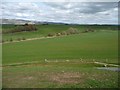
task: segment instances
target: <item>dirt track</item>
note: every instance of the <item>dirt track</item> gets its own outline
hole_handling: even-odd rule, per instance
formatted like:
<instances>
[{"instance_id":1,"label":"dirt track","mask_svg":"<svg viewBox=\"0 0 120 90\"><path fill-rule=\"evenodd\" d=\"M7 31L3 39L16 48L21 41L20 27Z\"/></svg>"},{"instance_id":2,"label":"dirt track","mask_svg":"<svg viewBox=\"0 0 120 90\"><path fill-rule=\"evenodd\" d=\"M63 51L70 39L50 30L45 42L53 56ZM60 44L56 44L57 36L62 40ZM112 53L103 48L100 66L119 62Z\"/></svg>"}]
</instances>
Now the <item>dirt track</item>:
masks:
<instances>
[{"instance_id":1,"label":"dirt track","mask_svg":"<svg viewBox=\"0 0 120 90\"><path fill-rule=\"evenodd\" d=\"M10 41L9 42L4 42L4 43L2 43L2 44L6 44L6 43L22 42L22 41L31 41L31 40L38 40L39 39L55 38L56 36L53 37L39 37L39 38L29 38L25 40L20 40L20 41L15 40L15 41L11 41L11 42ZM1 43L0 44L1 44Z\"/></svg>"}]
</instances>

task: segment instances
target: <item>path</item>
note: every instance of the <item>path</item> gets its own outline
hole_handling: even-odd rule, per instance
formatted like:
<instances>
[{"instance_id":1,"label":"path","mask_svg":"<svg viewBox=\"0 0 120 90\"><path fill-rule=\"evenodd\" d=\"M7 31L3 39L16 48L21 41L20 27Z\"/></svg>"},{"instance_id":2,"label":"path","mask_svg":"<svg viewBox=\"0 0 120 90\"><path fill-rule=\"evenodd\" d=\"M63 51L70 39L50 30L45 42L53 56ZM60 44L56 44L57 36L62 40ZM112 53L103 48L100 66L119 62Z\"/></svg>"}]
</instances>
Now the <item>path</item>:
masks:
<instances>
[{"instance_id":1,"label":"path","mask_svg":"<svg viewBox=\"0 0 120 90\"><path fill-rule=\"evenodd\" d=\"M16 41L18 40L13 41L9 42L11 41L8 42L0 43L1 44L11 43L24 41L28 41L41 39L46 39L51 38L55 38L57 36L52 36L54 37L45 37L33 38L29 38L25 40Z\"/></svg>"},{"instance_id":2,"label":"path","mask_svg":"<svg viewBox=\"0 0 120 90\"><path fill-rule=\"evenodd\" d=\"M105 63L97 62L93 62L96 64L100 64L105 66L106 68L109 64L109 66L114 66L118 67L120 65L112 64Z\"/></svg>"}]
</instances>

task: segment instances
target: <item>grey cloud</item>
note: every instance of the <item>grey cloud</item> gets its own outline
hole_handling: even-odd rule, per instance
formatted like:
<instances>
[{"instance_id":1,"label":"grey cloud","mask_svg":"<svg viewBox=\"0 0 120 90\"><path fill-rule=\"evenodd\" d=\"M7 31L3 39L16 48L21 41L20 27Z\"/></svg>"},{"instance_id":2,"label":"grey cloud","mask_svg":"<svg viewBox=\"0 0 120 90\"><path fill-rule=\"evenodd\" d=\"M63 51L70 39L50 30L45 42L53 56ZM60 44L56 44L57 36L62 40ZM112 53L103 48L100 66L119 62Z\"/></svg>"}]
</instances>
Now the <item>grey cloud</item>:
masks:
<instances>
[{"instance_id":1,"label":"grey cloud","mask_svg":"<svg viewBox=\"0 0 120 90\"><path fill-rule=\"evenodd\" d=\"M61 3L63 2L58 3L57 1L57 3L53 2L48 2L44 3L52 7L53 8L58 9L69 10L69 9L74 11L72 12L86 13L91 14L104 11L108 10L112 8L117 7L117 2L76 2L78 3L74 2L65 2ZM76 10L74 9L77 8ZM67 7L68 6L70 7Z\"/></svg>"},{"instance_id":2,"label":"grey cloud","mask_svg":"<svg viewBox=\"0 0 120 90\"><path fill-rule=\"evenodd\" d=\"M103 2L105 3L98 2L100 3L89 3L87 9L83 9L82 12L83 13L87 13L94 14L94 13L106 11L113 8L117 6L117 3L113 3L112 1L112 3L108 2Z\"/></svg>"},{"instance_id":3,"label":"grey cloud","mask_svg":"<svg viewBox=\"0 0 120 90\"><path fill-rule=\"evenodd\" d=\"M2 3L2 12L3 18L7 18L5 17L11 18L15 18L32 19L40 21L55 21L59 22L59 21L63 22L76 23L109 23L116 23L116 21L118 20L114 19L117 15L117 10L113 10L116 8L117 8L117 3L113 2L80 2L61 2L49 2L31 3L10 3L4 2L6 3Z\"/></svg>"}]
</instances>

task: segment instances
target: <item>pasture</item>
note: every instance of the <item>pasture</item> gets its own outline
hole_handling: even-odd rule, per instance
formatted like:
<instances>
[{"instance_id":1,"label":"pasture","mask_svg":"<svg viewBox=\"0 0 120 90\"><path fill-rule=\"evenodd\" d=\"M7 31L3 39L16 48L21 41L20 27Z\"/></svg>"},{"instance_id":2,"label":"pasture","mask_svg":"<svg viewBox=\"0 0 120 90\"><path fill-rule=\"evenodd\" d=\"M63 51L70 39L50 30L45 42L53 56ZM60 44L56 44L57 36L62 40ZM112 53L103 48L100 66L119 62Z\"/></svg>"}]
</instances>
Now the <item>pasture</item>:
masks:
<instances>
[{"instance_id":1,"label":"pasture","mask_svg":"<svg viewBox=\"0 0 120 90\"><path fill-rule=\"evenodd\" d=\"M82 25L37 25L38 30L35 32L23 32L15 33L3 34L3 38L5 41L10 39L12 37L13 41L23 37L27 39L28 38L32 38L45 37L50 33L58 33L66 30L70 27L72 27L77 28L80 32L79 34L66 35L53 37L54 38L48 38L33 40L16 42L4 43L2 45L2 51L3 57L2 55L3 61L2 60L3 68L3 88L118 88L118 73L120 72L102 70L98 70L97 67L103 67L106 65L97 63L94 62L106 63L108 68L109 67L114 67L109 65L110 64L118 65L118 31L116 30L117 26L101 26L97 25L89 26L91 25L86 26ZM95 30L95 32L92 32L82 33L86 28L90 28ZM15 26L3 26L3 30L8 30L8 28L12 28Z\"/></svg>"}]
</instances>

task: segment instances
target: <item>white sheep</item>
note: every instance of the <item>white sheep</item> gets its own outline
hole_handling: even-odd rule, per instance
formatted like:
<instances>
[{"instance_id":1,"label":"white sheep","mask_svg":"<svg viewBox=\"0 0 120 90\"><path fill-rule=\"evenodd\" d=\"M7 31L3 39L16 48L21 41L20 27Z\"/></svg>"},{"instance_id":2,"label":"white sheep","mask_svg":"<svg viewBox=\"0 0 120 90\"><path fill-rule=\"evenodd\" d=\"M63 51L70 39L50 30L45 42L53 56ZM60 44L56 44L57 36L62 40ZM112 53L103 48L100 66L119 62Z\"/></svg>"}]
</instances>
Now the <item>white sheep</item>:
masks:
<instances>
[{"instance_id":1,"label":"white sheep","mask_svg":"<svg viewBox=\"0 0 120 90\"><path fill-rule=\"evenodd\" d=\"M45 62L48 62L47 58L46 60L45 58Z\"/></svg>"},{"instance_id":2,"label":"white sheep","mask_svg":"<svg viewBox=\"0 0 120 90\"><path fill-rule=\"evenodd\" d=\"M69 60L65 60L68 62L69 62Z\"/></svg>"}]
</instances>

